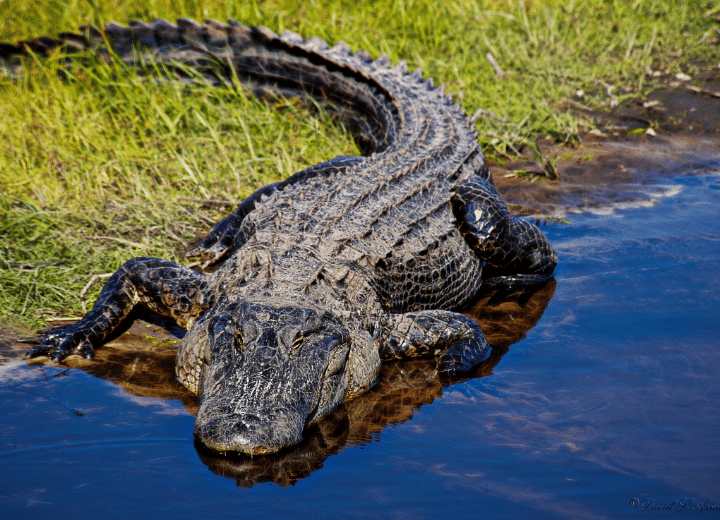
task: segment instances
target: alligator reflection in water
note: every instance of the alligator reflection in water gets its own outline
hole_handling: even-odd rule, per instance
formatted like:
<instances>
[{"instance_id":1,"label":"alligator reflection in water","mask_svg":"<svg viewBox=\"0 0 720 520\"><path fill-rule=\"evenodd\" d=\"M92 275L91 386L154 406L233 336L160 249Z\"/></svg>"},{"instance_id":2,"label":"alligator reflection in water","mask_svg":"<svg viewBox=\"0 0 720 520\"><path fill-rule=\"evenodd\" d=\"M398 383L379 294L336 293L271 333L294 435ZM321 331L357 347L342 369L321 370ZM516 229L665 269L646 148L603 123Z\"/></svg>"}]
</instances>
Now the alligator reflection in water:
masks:
<instances>
[{"instance_id":1,"label":"alligator reflection in water","mask_svg":"<svg viewBox=\"0 0 720 520\"><path fill-rule=\"evenodd\" d=\"M322 467L325 460L349 445L359 445L373 441L386 425L409 421L420 407L442 397L443 386L435 370L435 358L383 363L378 384L371 390L345 403L325 419L306 429L301 443L285 451L267 456L221 456L195 443L200 460L215 474L235 480L237 485L246 487L265 482L273 482L283 486L291 485ZM175 349L172 341L147 341L148 337L138 339L133 333L141 329L141 322L137 321L131 331L97 351L92 362L74 356L65 360L66 365L79 368L94 376L113 382L130 394L156 398L179 399L192 415L197 412L197 397L176 381L174 375ZM465 313L481 325L493 350L491 357L472 374L472 378L488 376L511 345L522 339L541 317L554 293L556 282L552 279L534 290L507 294L496 291L483 292Z\"/></svg>"}]
</instances>

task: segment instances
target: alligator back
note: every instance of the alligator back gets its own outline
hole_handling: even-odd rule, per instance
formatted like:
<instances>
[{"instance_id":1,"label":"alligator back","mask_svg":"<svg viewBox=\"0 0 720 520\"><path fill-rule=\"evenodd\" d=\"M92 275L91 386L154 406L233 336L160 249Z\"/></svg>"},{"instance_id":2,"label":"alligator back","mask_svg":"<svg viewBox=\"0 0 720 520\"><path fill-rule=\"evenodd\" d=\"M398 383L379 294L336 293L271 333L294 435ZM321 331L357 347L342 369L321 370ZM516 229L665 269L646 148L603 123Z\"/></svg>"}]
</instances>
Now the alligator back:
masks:
<instances>
[{"instance_id":1,"label":"alligator back","mask_svg":"<svg viewBox=\"0 0 720 520\"><path fill-rule=\"evenodd\" d=\"M312 251L319 262L346 265L367 272L386 310L397 312L430 308L458 308L474 295L480 283L480 264L458 232L450 201L456 186L475 174L489 178L474 128L461 107L430 80L424 80L419 70L410 74L404 61L393 67L385 54L373 61L366 51L352 53L344 41L330 47L320 38L305 39L287 30L280 36L262 27L247 28L232 20L228 25L211 19L202 24L182 18L175 24L159 19L150 24L134 21L127 27L113 22L106 25L104 33L85 26L83 35L63 35L63 43L40 38L26 44L37 50L62 43L69 50L112 44L113 52L125 62L146 66L149 61L190 66L215 83L237 79L259 96L311 97L340 118L351 129L364 158L343 170L342 176L319 176L287 187L258 202L247 220L254 233L246 248L268 251L274 256L288 255L289 251ZM316 271L308 267L310 273L288 281L299 287L309 286Z\"/></svg>"},{"instance_id":2,"label":"alligator back","mask_svg":"<svg viewBox=\"0 0 720 520\"><path fill-rule=\"evenodd\" d=\"M168 40L185 42L178 47L182 60L202 62L209 51L243 81L247 80L255 92L263 95L312 96L341 117L354 132L359 146L368 156L344 170L341 177L318 177L287 187L257 205L247 218L255 233L247 247L280 253L288 249L310 251L324 264L332 263L360 267L374 279L374 287L388 311L396 312L426 308L455 308L465 303L475 292L480 282L479 263L458 232L450 203L454 187L473 175L488 176L475 131L459 105L417 71L409 74L404 61L393 67L384 55L373 62L365 51L352 54L344 42L331 47L317 37L306 40L288 31L279 37L263 27L248 29L238 24L224 25L213 21L203 26L180 22L177 26L155 21L154 44L160 50ZM148 26L132 26L122 32L124 40L139 39L138 28ZM312 279L299 279L294 285L307 288ZM200 50L188 50L188 43Z\"/></svg>"}]
</instances>

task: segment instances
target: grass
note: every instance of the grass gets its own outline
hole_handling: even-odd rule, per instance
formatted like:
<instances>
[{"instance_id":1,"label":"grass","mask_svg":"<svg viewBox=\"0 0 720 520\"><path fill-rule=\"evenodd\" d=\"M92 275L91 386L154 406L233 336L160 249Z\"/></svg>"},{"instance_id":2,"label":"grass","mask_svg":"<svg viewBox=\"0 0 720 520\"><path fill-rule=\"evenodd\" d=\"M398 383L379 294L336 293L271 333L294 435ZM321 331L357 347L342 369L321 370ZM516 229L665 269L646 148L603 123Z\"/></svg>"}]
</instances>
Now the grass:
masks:
<instances>
[{"instance_id":1,"label":"grass","mask_svg":"<svg viewBox=\"0 0 720 520\"><path fill-rule=\"evenodd\" d=\"M97 62L61 80L57 58L35 63L19 82L0 77L0 318L38 327L47 316L80 312L80 292L92 275L112 271L131 256L151 255L180 261L188 243L208 230L232 206L200 202L195 199L240 200L258 187L334 156L357 152L350 136L322 114L289 101L272 105L238 92L197 85L149 82ZM602 110L643 97L654 87L681 72L690 75L718 56L719 5L713 1L599 0L556 2L547 0L429 2L389 0L362 3L342 1L308 2L267 1L137 0L102 2L74 0L34 3L0 0L0 40L9 41L72 30L81 24L158 18L236 18L246 25L264 25L277 32L287 29L335 42L344 39L353 49L367 49L374 57L385 51L394 62L403 59L460 97L469 114L483 108L476 123L486 155L502 159L534 146L540 135L571 144L596 123L567 100Z\"/></svg>"}]
</instances>

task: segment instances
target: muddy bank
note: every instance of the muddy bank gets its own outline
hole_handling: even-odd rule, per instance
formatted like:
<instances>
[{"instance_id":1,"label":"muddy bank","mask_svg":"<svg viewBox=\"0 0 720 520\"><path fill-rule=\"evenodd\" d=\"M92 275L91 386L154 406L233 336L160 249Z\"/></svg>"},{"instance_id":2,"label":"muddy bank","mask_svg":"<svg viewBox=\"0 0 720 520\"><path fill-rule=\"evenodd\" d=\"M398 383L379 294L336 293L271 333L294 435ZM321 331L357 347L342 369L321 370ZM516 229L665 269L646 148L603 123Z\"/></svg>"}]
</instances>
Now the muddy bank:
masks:
<instances>
[{"instance_id":1,"label":"muddy bank","mask_svg":"<svg viewBox=\"0 0 720 520\"><path fill-rule=\"evenodd\" d=\"M684 76L668 78L667 85L650 93L646 99L619 106L610 113L587 110L599 123L599 129L585 134L579 146L538 143L543 156L553 160L557 169L557 179L551 180L543 177L546 167L529 151L526 157L501 165L491 164L493 178L514 213L526 215L560 217L586 212L611 212L615 210L659 203L667 194L656 188L663 177L694 169L696 165L711 165L720 159L720 64L708 68L693 78ZM582 105L576 103L568 108L575 110L582 109Z\"/></svg>"},{"instance_id":2,"label":"muddy bank","mask_svg":"<svg viewBox=\"0 0 720 520\"><path fill-rule=\"evenodd\" d=\"M516 170L540 171L541 167L536 162L519 160L503 166L495 165L491 170L496 183L513 213L525 215L562 218L581 213L611 213L617 210L650 205L659 203L673 192L662 187L662 178L695 169L697 165L720 164L720 135L669 134L645 135L606 138L588 136L580 146L570 149L566 147L549 147L546 152L557 156L558 179L550 180L530 175L518 176Z\"/></svg>"}]
</instances>

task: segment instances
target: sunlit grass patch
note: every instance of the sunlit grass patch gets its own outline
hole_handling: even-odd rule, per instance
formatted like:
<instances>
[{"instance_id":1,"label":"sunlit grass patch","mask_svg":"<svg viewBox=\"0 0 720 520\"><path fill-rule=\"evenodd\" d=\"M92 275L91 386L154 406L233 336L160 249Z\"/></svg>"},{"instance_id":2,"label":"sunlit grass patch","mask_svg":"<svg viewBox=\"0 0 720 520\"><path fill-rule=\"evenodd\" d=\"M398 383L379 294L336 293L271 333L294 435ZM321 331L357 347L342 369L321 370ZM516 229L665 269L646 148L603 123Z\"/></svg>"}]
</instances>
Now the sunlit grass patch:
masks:
<instances>
[{"instance_id":1,"label":"sunlit grass patch","mask_svg":"<svg viewBox=\"0 0 720 520\"><path fill-rule=\"evenodd\" d=\"M291 100L268 104L231 88L219 89L208 85L174 82L139 76L133 71L115 69L102 62L76 64L72 67L49 60L28 69L19 86L7 81L1 101L3 116L0 121L0 184L3 188L0 222L3 250L0 259L1 297L7 302L0 315L38 324L39 315L61 309L79 311L79 292L91 275L111 271L133 256L155 256L180 261L188 243L212 226L230 207L212 201L240 201L259 186L285 178L300 169L337 155L358 152L350 136L330 122L327 115Z\"/></svg>"}]
</instances>

